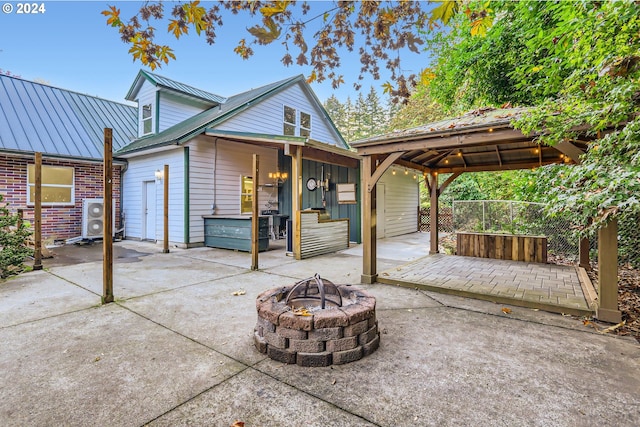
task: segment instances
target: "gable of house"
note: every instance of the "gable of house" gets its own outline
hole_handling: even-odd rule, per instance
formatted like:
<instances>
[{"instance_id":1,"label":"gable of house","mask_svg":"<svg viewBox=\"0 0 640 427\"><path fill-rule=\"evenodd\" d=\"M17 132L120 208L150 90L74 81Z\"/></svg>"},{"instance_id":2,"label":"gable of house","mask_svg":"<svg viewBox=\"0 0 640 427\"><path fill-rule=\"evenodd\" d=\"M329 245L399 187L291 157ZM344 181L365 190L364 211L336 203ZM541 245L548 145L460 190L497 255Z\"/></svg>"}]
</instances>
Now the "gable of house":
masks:
<instances>
[{"instance_id":1,"label":"gable of house","mask_svg":"<svg viewBox=\"0 0 640 427\"><path fill-rule=\"evenodd\" d=\"M138 103L138 137L142 137L157 134L185 120L224 102L225 98L149 72L141 70L135 80L125 99Z\"/></svg>"},{"instance_id":2,"label":"gable of house","mask_svg":"<svg viewBox=\"0 0 640 427\"><path fill-rule=\"evenodd\" d=\"M208 130L233 131L258 134L301 136L342 148L347 148L348 146L315 95L301 75L276 82L226 98L211 94L206 97L199 92L197 97L193 94L197 89L172 81L172 89L161 88L145 77L151 73L146 73L141 77L140 73L126 98L145 103L147 110L139 106L139 128L143 128L146 120L151 121L152 125L147 125L147 133L119 151L119 155L127 157L159 150L167 146L185 143L194 137ZM149 109L153 110L153 105L157 106L149 118ZM179 88L184 88L184 92L180 92ZM210 107L203 110L206 105Z\"/></svg>"}]
</instances>

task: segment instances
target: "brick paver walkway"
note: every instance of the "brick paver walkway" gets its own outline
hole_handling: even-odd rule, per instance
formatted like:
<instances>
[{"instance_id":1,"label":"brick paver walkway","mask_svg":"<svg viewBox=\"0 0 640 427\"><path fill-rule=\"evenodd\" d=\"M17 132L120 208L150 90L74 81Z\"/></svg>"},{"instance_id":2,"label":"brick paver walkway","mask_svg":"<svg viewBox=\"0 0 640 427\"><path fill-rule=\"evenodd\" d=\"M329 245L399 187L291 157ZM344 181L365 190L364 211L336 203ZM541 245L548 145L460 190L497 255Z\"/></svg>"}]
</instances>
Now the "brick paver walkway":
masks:
<instances>
[{"instance_id":1,"label":"brick paver walkway","mask_svg":"<svg viewBox=\"0 0 640 427\"><path fill-rule=\"evenodd\" d=\"M449 255L437 254L428 256L388 270L381 273L378 278L379 282L420 288L440 292L555 312L579 315L593 314L585 297L584 286L593 286L589 283L581 283L576 267L551 264L541 264Z\"/></svg>"}]
</instances>

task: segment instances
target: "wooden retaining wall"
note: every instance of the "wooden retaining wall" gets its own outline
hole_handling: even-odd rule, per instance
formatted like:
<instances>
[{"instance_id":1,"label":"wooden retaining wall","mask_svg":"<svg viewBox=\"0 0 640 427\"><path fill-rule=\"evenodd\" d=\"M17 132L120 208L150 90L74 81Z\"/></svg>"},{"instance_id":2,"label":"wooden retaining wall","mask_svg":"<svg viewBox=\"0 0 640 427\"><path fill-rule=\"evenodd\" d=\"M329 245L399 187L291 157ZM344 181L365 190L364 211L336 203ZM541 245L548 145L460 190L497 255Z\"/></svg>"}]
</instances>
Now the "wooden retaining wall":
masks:
<instances>
[{"instance_id":1,"label":"wooden retaining wall","mask_svg":"<svg viewBox=\"0 0 640 427\"><path fill-rule=\"evenodd\" d=\"M469 233L457 233L457 255L529 262L547 263L547 238L544 236L533 236L501 234Z\"/></svg>"}]
</instances>

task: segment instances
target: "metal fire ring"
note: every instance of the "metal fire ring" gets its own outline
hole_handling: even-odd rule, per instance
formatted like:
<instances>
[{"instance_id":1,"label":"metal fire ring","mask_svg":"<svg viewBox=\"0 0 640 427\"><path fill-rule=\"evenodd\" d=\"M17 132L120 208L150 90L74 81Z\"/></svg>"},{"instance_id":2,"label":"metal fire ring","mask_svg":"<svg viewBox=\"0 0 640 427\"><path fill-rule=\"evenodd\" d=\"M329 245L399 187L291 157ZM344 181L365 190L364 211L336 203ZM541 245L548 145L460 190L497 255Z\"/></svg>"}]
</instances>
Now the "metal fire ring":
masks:
<instances>
[{"instance_id":1,"label":"metal fire ring","mask_svg":"<svg viewBox=\"0 0 640 427\"><path fill-rule=\"evenodd\" d=\"M320 308L325 310L327 295L337 296L336 301L331 299L327 300L338 307L342 307L342 298L340 292L335 284L327 280L323 280L317 272L313 277L301 280L294 285L287 295L285 300L285 304L291 306L291 301L302 300L309 300L320 301ZM317 290L317 292L309 293L310 290Z\"/></svg>"}]
</instances>

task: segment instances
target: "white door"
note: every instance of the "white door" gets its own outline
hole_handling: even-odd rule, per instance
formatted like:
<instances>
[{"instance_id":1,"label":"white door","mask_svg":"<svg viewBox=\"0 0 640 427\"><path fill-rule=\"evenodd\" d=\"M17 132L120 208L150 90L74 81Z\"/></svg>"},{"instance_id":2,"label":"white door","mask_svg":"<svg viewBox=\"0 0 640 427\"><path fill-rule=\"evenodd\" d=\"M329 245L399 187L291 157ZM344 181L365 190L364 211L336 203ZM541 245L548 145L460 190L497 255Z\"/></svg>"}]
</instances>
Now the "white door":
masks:
<instances>
[{"instance_id":1,"label":"white door","mask_svg":"<svg viewBox=\"0 0 640 427\"><path fill-rule=\"evenodd\" d=\"M144 202L143 206L144 228L143 239L152 240L156 240L156 186L155 181L144 181Z\"/></svg>"},{"instance_id":2,"label":"white door","mask_svg":"<svg viewBox=\"0 0 640 427\"><path fill-rule=\"evenodd\" d=\"M376 207L377 233L377 238L383 238L386 236L385 231L385 184L378 183L376 186L377 187L376 198Z\"/></svg>"}]
</instances>

